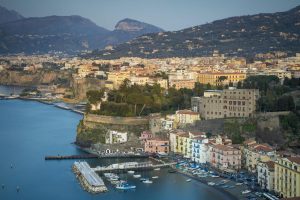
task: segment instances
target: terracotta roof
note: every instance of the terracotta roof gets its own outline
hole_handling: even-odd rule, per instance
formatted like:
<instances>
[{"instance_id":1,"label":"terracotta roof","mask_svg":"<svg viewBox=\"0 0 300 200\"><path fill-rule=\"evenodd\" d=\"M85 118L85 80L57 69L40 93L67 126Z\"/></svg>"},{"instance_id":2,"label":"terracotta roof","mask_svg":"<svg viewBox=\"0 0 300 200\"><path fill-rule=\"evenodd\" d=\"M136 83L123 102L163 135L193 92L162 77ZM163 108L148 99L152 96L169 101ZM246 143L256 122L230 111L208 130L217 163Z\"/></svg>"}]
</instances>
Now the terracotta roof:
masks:
<instances>
[{"instance_id":1,"label":"terracotta roof","mask_svg":"<svg viewBox=\"0 0 300 200\"><path fill-rule=\"evenodd\" d=\"M290 161L295 163L300 164L300 157L288 157L287 159Z\"/></svg>"},{"instance_id":2,"label":"terracotta roof","mask_svg":"<svg viewBox=\"0 0 300 200\"><path fill-rule=\"evenodd\" d=\"M205 135L207 134L204 132L189 132L192 134L196 136L200 136Z\"/></svg>"},{"instance_id":3,"label":"terracotta roof","mask_svg":"<svg viewBox=\"0 0 300 200\"><path fill-rule=\"evenodd\" d=\"M269 146L261 144L257 144L259 145L254 145L254 150L259 151L270 152L274 150Z\"/></svg>"}]
</instances>

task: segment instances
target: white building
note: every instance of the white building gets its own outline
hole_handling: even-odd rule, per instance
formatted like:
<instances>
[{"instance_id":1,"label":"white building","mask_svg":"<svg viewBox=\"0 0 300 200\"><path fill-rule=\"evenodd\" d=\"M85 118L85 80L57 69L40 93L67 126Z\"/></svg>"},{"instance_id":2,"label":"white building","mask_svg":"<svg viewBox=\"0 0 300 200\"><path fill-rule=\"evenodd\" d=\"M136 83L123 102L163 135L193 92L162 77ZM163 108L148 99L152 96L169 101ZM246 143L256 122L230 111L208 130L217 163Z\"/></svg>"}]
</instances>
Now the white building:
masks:
<instances>
[{"instance_id":1,"label":"white building","mask_svg":"<svg viewBox=\"0 0 300 200\"><path fill-rule=\"evenodd\" d=\"M128 136L127 132L121 132L109 130L106 136L106 144L110 144L121 143L127 142L128 138Z\"/></svg>"},{"instance_id":2,"label":"white building","mask_svg":"<svg viewBox=\"0 0 300 200\"><path fill-rule=\"evenodd\" d=\"M206 163L207 161L208 152L208 148L207 143L208 145L208 140L204 135L193 139L192 142L192 155L191 160L198 163Z\"/></svg>"},{"instance_id":3,"label":"white building","mask_svg":"<svg viewBox=\"0 0 300 200\"><path fill-rule=\"evenodd\" d=\"M258 179L258 183L261 187L261 188L265 190L272 191L274 190L274 162L272 161L269 161L265 162L259 162L257 166Z\"/></svg>"}]
</instances>

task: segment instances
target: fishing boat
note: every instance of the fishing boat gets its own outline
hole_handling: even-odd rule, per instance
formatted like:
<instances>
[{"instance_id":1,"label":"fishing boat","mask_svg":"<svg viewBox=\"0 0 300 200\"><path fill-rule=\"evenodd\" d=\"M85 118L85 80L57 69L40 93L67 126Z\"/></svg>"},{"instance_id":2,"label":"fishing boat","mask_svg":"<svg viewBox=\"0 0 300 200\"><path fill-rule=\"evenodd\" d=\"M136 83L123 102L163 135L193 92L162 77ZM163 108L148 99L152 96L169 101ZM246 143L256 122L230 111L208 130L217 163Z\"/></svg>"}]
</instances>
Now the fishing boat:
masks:
<instances>
[{"instance_id":1,"label":"fishing boat","mask_svg":"<svg viewBox=\"0 0 300 200\"><path fill-rule=\"evenodd\" d=\"M124 181L120 181L116 186L116 189L125 190L129 190L134 189L137 187L135 185L131 185Z\"/></svg>"},{"instance_id":2,"label":"fishing boat","mask_svg":"<svg viewBox=\"0 0 300 200\"><path fill-rule=\"evenodd\" d=\"M208 185L213 186L216 184L213 182L208 182Z\"/></svg>"},{"instance_id":3,"label":"fishing boat","mask_svg":"<svg viewBox=\"0 0 300 200\"><path fill-rule=\"evenodd\" d=\"M133 177L136 178L140 178L142 176L139 174L134 174Z\"/></svg>"},{"instance_id":4,"label":"fishing boat","mask_svg":"<svg viewBox=\"0 0 300 200\"><path fill-rule=\"evenodd\" d=\"M153 170L158 171L160 170L160 168L156 168Z\"/></svg>"},{"instance_id":5,"label":"fishing boat","mask_svg":"<svg viewBox=\"0 0 300 200\"><path fill-rule=\"evenodd\" d=\"M156 179L160 177L157 176L153 176L152 179Z\"/></svg>"},{"instance_id":6,"label":"fishing boat","mask_svg":"<svg viewBox=\"0 0 300 200\"><path fill-rule=\"evenodd\" d=\"M143 183L148 184L152 184L154 182L148 179L147 179L143 181Z\"/></svg>"},{"instance_id":7,"label":"fishing boat","mask_svg":"<svg viewBox=\"0 0 300 200\"><path fill-rule=\"evenodd\" d=\"M251 192L250 190L246 190L242 191L242 194L247 194Z\"/></svg>"},{"instance_id":8,"label":"fishing boat","mask_svg":"<svg viewBox=\"0 0 300 200\"><path fill-rule=\"evenodd\" d=\"M131 170L126 172L129 174L134 174L136 172L132 170Z\"/></svg>"},{"instance_id":9,"label":"fishing boat","mask_svg":"<svg viewBox=\"0 0 300 200\"><path fill-rule=\"evenodd\" d=\"M191 180L192 179L187 179L186 182L190 182Z\"/></svg>"}]
</instances>

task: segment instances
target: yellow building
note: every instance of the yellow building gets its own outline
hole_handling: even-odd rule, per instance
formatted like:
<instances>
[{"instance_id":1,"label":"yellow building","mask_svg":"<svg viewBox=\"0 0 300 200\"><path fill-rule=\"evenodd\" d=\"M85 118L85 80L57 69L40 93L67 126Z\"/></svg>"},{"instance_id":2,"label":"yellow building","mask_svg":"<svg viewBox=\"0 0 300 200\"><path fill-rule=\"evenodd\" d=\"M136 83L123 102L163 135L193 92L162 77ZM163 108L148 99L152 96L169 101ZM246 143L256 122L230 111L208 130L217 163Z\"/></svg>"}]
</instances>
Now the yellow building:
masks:
<instances>
[{"instance_id":1,"label":"yellow building","mask_svg":"<svg viewBox=\"0 0 300 200\"><path fill-rule=\"evenodd\" d=\"M300 197L300 157L289 157L285 158L279 158L275 163L275 175L274 173L275 179L275 191L282 197L287 198L296 197Z\"/></svg>"},{"instance_id":2,"label":"yellow building","mask_svg":"<svg viewBox=\"0 0 300 200\"><path fill-rule=\"evenodd\" d=\"M234 84L238 83L240 81L242 82L245 78L246 80L246 75L247 74L238 72L234 73L218 72L207 72L203 73L199 73L198 76L198 81L203 84L208 84L208 83L212 85L225 85L230 83L230 82ZM220 81L220 77L226 77L226 79L222 81L221 79Z\"/></svg>"},{"instance_id":3,"label":"yellow building","mask_svg":"<svg viewBox=\"0 0 300 200\"><path fill-rule=\"evenodd\" d=\"M190 110L178 110L177 112L176 110L175 119L175 124L178 124L180 126L185 126L187 124L193 124L196 120L200 120L200 114L196 112L194 112Z\"/></svg>"},{"instance_id":4,"label":"yellow building","mask_svg":"<svg viewBox=\"0 0 300 200\"><path fill-rule=\"evenodd\" d=\"M243 161L244 168L253 173L257 172L257 166L259 162L266 162L271 160L275 158L275 150L274 150L269 146L265 144L259 144L253 143L255 144L252 144L243 148L243 158L242 163Z\"/></svg>"},{"instance_id":5,"label":"yellow building","mask_svg":"<svg viewBox=\"0 0 300 200\"><path fill-rule=\"evenodd\" d=\"M193 89L195 86L195 81L191 79L187 80L173 80L169 82L169 87L176 87L174 88L178 90L182 88Z\"/></svg>"},{"instance_id":6,"label":"yellow building","mask_svg":"<svg viewBox=\"0 0 300 200\"><path fill-rule=\"evenodd\" d=\"M122 84L125 79L129 79L130 75L130 73L125 71L121 71L123 72L108 72L107 77L107 83L111 83L109 84L113 86L109 86L108 88L118 89L121 84Z\"/></svg>"},{"instance_id":7,"label":"yellow building","mask_svg":"<svg viewBox=\"0 0 300 200\"><path fill-rule=\"evenodd\" d=\"M183 134L176 135L176 144L175 153L178 153L183 155L187 155L188 147L188 142L189 134L187 133Z\"/></svg>"}]
</instances>

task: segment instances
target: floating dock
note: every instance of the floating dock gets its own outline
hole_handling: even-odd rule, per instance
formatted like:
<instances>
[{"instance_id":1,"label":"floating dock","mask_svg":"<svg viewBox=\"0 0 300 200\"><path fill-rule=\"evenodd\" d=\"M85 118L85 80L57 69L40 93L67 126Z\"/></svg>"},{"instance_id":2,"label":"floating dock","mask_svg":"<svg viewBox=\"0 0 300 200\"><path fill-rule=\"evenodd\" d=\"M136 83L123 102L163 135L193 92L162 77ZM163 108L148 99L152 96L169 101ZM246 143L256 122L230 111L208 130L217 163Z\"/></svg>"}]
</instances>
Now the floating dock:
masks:
<instances>
[{"instance_id":1,"label":"floating dock","mask_svg":"<svg viewBox=\"0 0 300 200\"><path fill-rule=\"evenodd\" d=\"M87 162L75 162L73 166L73 170L79 180L80 183L85 190L92 193L100 193L108 191L108 190L103 181L94 170L92 170Z\"/></svg>"}]
</instances>

